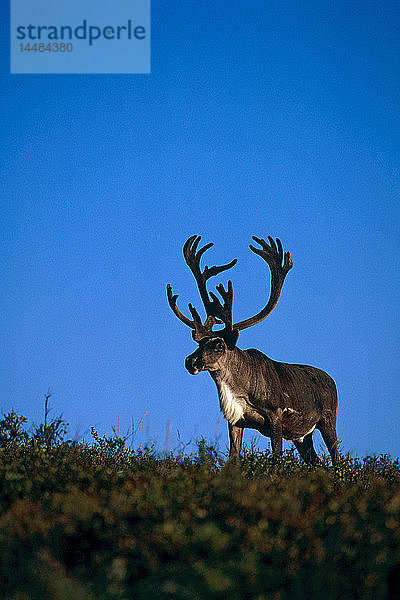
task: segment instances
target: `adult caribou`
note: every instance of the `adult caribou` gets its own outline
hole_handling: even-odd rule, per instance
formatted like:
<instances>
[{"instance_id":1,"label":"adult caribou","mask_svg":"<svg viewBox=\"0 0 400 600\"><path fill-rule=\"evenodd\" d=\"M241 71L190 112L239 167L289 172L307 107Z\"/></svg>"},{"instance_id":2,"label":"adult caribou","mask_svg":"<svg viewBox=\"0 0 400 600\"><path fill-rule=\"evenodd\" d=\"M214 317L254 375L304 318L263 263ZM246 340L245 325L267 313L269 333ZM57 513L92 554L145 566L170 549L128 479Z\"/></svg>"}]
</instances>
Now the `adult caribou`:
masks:
<instances>
[{"instance_id":1,"label":"adult caribou","mask_svg":"<svg viewBox=\"0 0 400 600\"><path fill-rule=\"evenodd\" d=\"M260 248L250 245L250 249L266 261L271 271L270 295L266 306L252 317L236 323L232 322L233 288L230 280L226 290L221 283L216 288L222 300L207 290L207 280L234 266L236 259L225 265L200 268L201 256L214 244L210 243L198 249L201 236L191 236L184 245L183 252L187 264L194 275L206 313L204 324L196 309L189 303L192 320L178 309L176 302L179 295L173 295L171 285L167 285L168 302L175 315L192 330L193 339L198 343L198 349L186 358L185 366L192 375L208 370L217 385L221 409L228 421L230 444L230 457L239 456L244 428L252 428L271 438L272 451L276 455L282 454L282 440L292 440L302 458L309 463L319 462L319 458L313 447L312 435L315 429L319 429L331 456L333 465L339 462L336 429L337 396L335 382L322 370L309 366L277 362L255 349L240 350L236 345L240 331L258 323L268 316L277 304L286 275L293 266L290 252L283 253L281 241L268 236L269 241L252 236ZM223 329L212 330L215 325L224 325Z\"/></svg>"}]
</instances>

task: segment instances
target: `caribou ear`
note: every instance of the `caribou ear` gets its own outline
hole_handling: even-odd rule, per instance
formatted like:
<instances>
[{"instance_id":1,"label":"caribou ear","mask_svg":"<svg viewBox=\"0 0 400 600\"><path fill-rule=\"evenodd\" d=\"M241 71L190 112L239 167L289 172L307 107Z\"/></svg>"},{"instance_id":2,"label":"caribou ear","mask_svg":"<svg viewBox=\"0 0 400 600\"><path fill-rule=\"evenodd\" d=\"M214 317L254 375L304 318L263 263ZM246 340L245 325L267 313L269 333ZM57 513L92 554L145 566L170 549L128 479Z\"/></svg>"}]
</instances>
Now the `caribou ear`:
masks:
<instances>
[{"instance_id":1,"label":"caribou ear","mask_svg":"<svg viewBox=\"0 0 400 600\"><path fill-rule=\"evenodd\" d=\"M235 346L237 342L239 334L239 330L235 329L231 330L233 331L228 331L224 332L224 338L227 345L228 349L232 350Z\"/></svg>"}]
</instances>

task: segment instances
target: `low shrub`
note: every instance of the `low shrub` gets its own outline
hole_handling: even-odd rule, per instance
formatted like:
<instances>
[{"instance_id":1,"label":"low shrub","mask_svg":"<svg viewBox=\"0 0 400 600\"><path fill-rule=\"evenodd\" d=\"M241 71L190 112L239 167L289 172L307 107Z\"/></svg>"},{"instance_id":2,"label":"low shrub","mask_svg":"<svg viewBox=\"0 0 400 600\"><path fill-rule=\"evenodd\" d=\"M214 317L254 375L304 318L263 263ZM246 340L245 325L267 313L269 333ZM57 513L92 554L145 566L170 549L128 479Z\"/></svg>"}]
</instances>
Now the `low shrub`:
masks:
<instances>
[{"instance_id":1,"label":"low shrub","mask_svg":"<svg viewBox=\"0 0 400 600\"><path fill-rule=\"evenodd\" d=\"M388 582L393 581L400 562L400 464L385 454L358 459L344 456L339 467L333 470L325 456L321 467L308 467L290 450L279 460L255 448L245 450L237 464L226 463L217 448L201 439L194 453L159 456L154 448L127 447L127 439L115 435L101 437L93 431L93 443L66 441L57 435L44 445L24 430L25 418L12 412L0 421L0 597L6 600L119 600L136 599L207 600L211 599L300 600L311 597L327 600L388 600Z\"/></svg>"}]
</instances>

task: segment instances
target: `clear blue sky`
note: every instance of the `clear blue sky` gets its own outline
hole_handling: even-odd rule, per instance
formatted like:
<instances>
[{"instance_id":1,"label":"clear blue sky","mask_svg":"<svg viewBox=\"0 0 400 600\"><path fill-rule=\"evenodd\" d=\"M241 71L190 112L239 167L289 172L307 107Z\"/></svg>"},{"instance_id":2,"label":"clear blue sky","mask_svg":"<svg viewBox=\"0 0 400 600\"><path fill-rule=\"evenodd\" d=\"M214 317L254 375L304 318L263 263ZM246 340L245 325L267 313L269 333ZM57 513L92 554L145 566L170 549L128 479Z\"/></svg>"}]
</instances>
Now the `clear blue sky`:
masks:
<instances>
[{"instance_id":1,"label":"clear blue sky","mask_svg":"<svg viewBox=\"0 0 400 600\"><path fill-rule=\"evenodd\" d=\"M311 364L327 371L335 379L339 393L338 431L342 451L360 455L370 452L399 454L399 240L400 10L398 2L255 1L243 2L152 2L152 73L148 75L9 75L8 15L2 7L1 66L1 342L0 407L4 413L14 408L37 424L42 416L44 393L51 388L53 415L63 412L72 436L85 434L93 424L100 433L109 433L120 417L121 432L146 414L137 441L155 441L162 450L169 427L169 449L177 445L177 430L183 443L201 436L227 443L226 423L220 419L217 392L209 374L188 375L183 358L195 348L188 329L174 317L166 302L165 284L171 282L183 309L189 300L201 308L193 280L180 251L188 235L198 234L215 243L205 262L212 264L239 258L230 274L234 284L236 321L253 314L265 301L267 265L247 249L252 236L279 236L295 261L275 312L264 322L240 334L239 348L256 347L275 360ZM316 448L323 446L316 433ZM262 449L270 442L260 438Z\"/></svg>"}]
</instances>

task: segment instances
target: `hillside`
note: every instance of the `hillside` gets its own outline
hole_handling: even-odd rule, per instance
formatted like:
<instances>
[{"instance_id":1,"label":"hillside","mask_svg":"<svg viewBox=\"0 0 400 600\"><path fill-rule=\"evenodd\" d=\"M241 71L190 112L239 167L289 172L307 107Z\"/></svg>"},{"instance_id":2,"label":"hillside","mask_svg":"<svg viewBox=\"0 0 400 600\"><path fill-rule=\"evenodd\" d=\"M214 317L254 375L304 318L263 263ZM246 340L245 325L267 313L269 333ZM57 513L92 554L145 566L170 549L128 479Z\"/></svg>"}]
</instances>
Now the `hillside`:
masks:
<instances>
[{"instance_id":1,"label":"hillside","mask_svg":"<svg viewBox=\"0 0 400 600\"><path fill-rule=\"evenodd\" d=\"M400 462L384 455L361 458L342 457L341 466L334 471L325 457L323 467L312 468L304 466L296 454L289 452L279 461L256 449L246 450L239 464L228 464L215 448L201 439L196 453L158 456L153 448L128 447L127 440L117 435L100 437L94 430L92 443L65 441L66 430L62 418L40 426L30 435L24 429L25 419L13 411L0 420L0 596L6 600L111 600L142 599L205 600L213 599L302 600L308 598L374 600L396 599L396 566L400 565Z\"/></svg>"}]
</instances>

